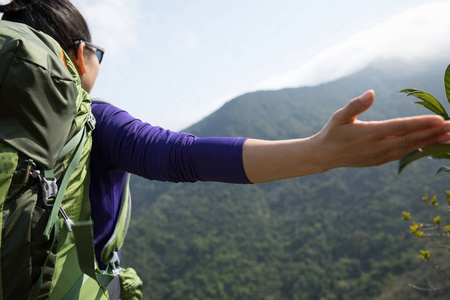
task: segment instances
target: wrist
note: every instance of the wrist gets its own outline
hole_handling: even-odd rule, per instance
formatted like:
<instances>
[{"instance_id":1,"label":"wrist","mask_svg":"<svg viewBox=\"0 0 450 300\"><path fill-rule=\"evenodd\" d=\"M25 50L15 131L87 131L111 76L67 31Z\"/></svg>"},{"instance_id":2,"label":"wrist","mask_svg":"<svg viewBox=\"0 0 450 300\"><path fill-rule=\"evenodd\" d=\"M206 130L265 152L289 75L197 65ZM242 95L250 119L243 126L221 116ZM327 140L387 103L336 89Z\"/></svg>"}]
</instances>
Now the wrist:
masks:
<instances>
[{"instance_id":1,"label":"wrist","mask_svg":"<svg viewBox=\"0 0 450 300\"><path fill-rule=\"evenodd\" d=\"M323 173L333 168L332 165L330 153L326 148L320 135L317 134L305 139L302 145L305 159L308 161L304 162L305 167L309 169L309 174L316 174Z\"/></svg>"}]
</instances>

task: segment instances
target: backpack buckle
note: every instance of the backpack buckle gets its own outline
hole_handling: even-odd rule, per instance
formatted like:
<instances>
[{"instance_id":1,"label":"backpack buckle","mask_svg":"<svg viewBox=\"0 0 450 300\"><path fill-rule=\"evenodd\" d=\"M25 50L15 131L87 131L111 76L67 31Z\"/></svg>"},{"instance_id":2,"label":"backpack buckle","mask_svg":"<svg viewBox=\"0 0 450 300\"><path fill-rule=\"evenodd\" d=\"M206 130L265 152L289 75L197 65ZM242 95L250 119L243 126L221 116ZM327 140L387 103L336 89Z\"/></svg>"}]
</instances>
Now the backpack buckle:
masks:
<instances>
[{"instance_id":1,"label":"backpack buckle","mask_svg":"<svg viewBox=\"0 0 450 300\"><path fill-rule=\"evenodd\" d=\"M120 266L120 262L118 252L114 251L113 254L113 256L109 263L110 268L112 272L114 275L118 275L118 274L122 273L122 269Z\"/></svg>"},{"instance_id":2,"label":"backpack buckle","mask_svg":"<svg viewBox=\"0 0 450 300\"><path fill-rule=\"evenodd\" d=\"M58 187L56 178L51 179L47 179L45 176L41 176L39 170L34 170L32 174L30 175L34 178L39 178L41 184L42 196L44 205L48 207L52 207L53 205L52 201L55 199L58 193Z\"/></svg>"},{"instance_id":3,"label":"backpack buckle","mask_svg":"<svg viewBox=\"0 0 450 300\"><path fill-rule=\"evenodd\" d=\"M93 131L95 128L96 124L96 120L93 114L92 113L91 111L88 115L86 122L87 125L90 130Z\"/></svg>"},{"instance_id":4,"label":"backpack buckle","mask_svg":"<svg viewBox=\"0 0 450 300\"><path fill-rule=\"evenodd\" d=\"M58 191L57 181L55 177L51 180L46 179L45 177L41 177L41 184L42 190L43 202L46 206L50 207L53 206L53 203L48 203L50 199L51 200L50 202L52 202L57 195Z\"/></svg>"}]
</instances>

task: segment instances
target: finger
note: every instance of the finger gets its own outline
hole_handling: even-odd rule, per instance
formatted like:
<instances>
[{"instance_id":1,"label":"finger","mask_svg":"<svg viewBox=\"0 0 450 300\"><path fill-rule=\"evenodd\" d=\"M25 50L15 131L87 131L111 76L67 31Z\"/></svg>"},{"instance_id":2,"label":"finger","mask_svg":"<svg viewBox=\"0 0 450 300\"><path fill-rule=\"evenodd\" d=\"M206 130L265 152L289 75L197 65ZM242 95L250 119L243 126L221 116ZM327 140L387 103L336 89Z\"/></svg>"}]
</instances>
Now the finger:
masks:
<instances>
[{"instance_id":1,"label":"finger","mask_svg":"<svg viewBox=\"0 0 450 300\"><path fill-rule=\"evenodd\" d=\"M434 137L430 139L422 141L417 144L413 145L403 145L399 147L391 145L387 146L385 145L375 150L371 158L372 165L380 165L392 161L398 160L408 154L421 148L425 148L432 145L445 143L450 141L450 134L447 133L443 135ZM392 143L393 141L389 140L385 140L385 143ZM382 152L381 149L385 149Z\"/></svg>"},{"instance_id":2,"label":"finger","mask_svg":"<svg viewBox=\"0 0 450 300\"><path fill-rule=\"evenodd\" d=\"M408 153L418 149L423 148L437 144L441 144L450 142L450 133L447 133L442 135L434 137L430 139L423 141L416 145L415 146L413 150L408 152Z\"/></svg>"},{"instance_id":3,"label":"finger","mask_svg":"<svg viewBox=\"0 0 450 300\"><path fill-rule=\"evenodd\" d=\"M408 137L409 138L416 136L413 133L430 129L434 129L438 132L442 133L446 132L450 130L450 123L445 122L443 118L439 116L429 115L422 116L394 119L384 121L376 122L372 122L371 126L376 126L377 128L376 133L379 138L383 138L397 136L403 136L413 134L412 136ZM425 131L423 134L423 136L431 132Z\"/></svg>"},{"instance_id":4,"label":"finger","mask_svg":"<svg viewBox=\"0 0 450 300\"><path fill-rule=\"evenodd\" d=\"M450 125L445 125L447 126L438 127L426 130L418 131L402 136L390 138L384 141L386 148L384 149L394 149L394 153L395 152L402 156L407 154L420 148L423 148L431 145L443 143L450 141L450 135L448 132L450 129Z\"/></svg>"},{"instance_id":5,"label":"finger","mask_svg":"<svg viewBox=\"0 0 450 300\"><path fill-rule=\"evenodd\" d=\"M419 149L438 144L441 144L450 141L450 134L446 134L446 135L441 136L424 141L414 146L408 147L399 148L394 150L389 153L386 153L386 156L383 162L381 160L379 164L383 164L391 161L398 160L402 158L406 155L410 153Z\"/></svg>"},{"instance_id":6,"label":"finger","mask_svg":"<svg viewBox=\"0 0 450 300\"><path fill-rule=\"evenodd\" d=\"M335 113L336 122L340 124L344 124L349 123L355 121L356 117L361 114L365 111L370 108L375 98L374 90L369 90L360 96L350 101L346 106Z\"/></svg>"}]
</instances>

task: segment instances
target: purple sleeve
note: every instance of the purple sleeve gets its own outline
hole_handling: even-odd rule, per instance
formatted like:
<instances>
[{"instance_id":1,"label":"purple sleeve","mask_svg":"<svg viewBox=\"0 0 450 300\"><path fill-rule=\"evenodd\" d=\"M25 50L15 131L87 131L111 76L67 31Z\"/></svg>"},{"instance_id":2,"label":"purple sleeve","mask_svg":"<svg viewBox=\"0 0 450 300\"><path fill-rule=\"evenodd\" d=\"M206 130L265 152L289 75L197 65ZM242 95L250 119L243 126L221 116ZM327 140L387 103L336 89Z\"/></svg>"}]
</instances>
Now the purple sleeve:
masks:
<instances>
[{"instance_id":1,"label":"purple sleeve","mask_svg":"<svg viewBox=\"0 0 450 300\"><path fill-rule=\"evenodd\" d=\"M250 183L245 174L242 161L242 149L245 138L199 138L189 134L170 131L141 121L132 117L126 112L108 104L98 103L92 105L92 110L97 120L97 125L94 131L93 147L97 147L97 152L101 154L102 163L112 169L120 169L153 180L177 182L213 181L232 183Z\"/></svg>"}]
</instances>

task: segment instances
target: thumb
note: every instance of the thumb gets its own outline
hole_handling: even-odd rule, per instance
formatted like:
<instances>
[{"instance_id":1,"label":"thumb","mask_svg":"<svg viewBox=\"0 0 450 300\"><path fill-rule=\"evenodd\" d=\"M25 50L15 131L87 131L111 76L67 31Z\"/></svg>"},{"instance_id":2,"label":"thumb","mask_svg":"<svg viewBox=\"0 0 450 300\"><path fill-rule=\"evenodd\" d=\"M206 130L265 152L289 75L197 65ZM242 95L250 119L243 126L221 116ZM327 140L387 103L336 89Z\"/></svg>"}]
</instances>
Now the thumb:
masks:
<instances>
[{"instance_id":1,"label":"thumb","mask_svg":"<svg viewBox=\"0 0 450 300\"><path fill-rule=\"evenodd\" d=\"M373 90L369 90L360 96L352 100L344 107L338 111L337 111L335 116L338 123L347 123L355 121L358 115L362 114L365 111L370 108L375 98L375 94Z\"/></svg>"}]
</instances>

